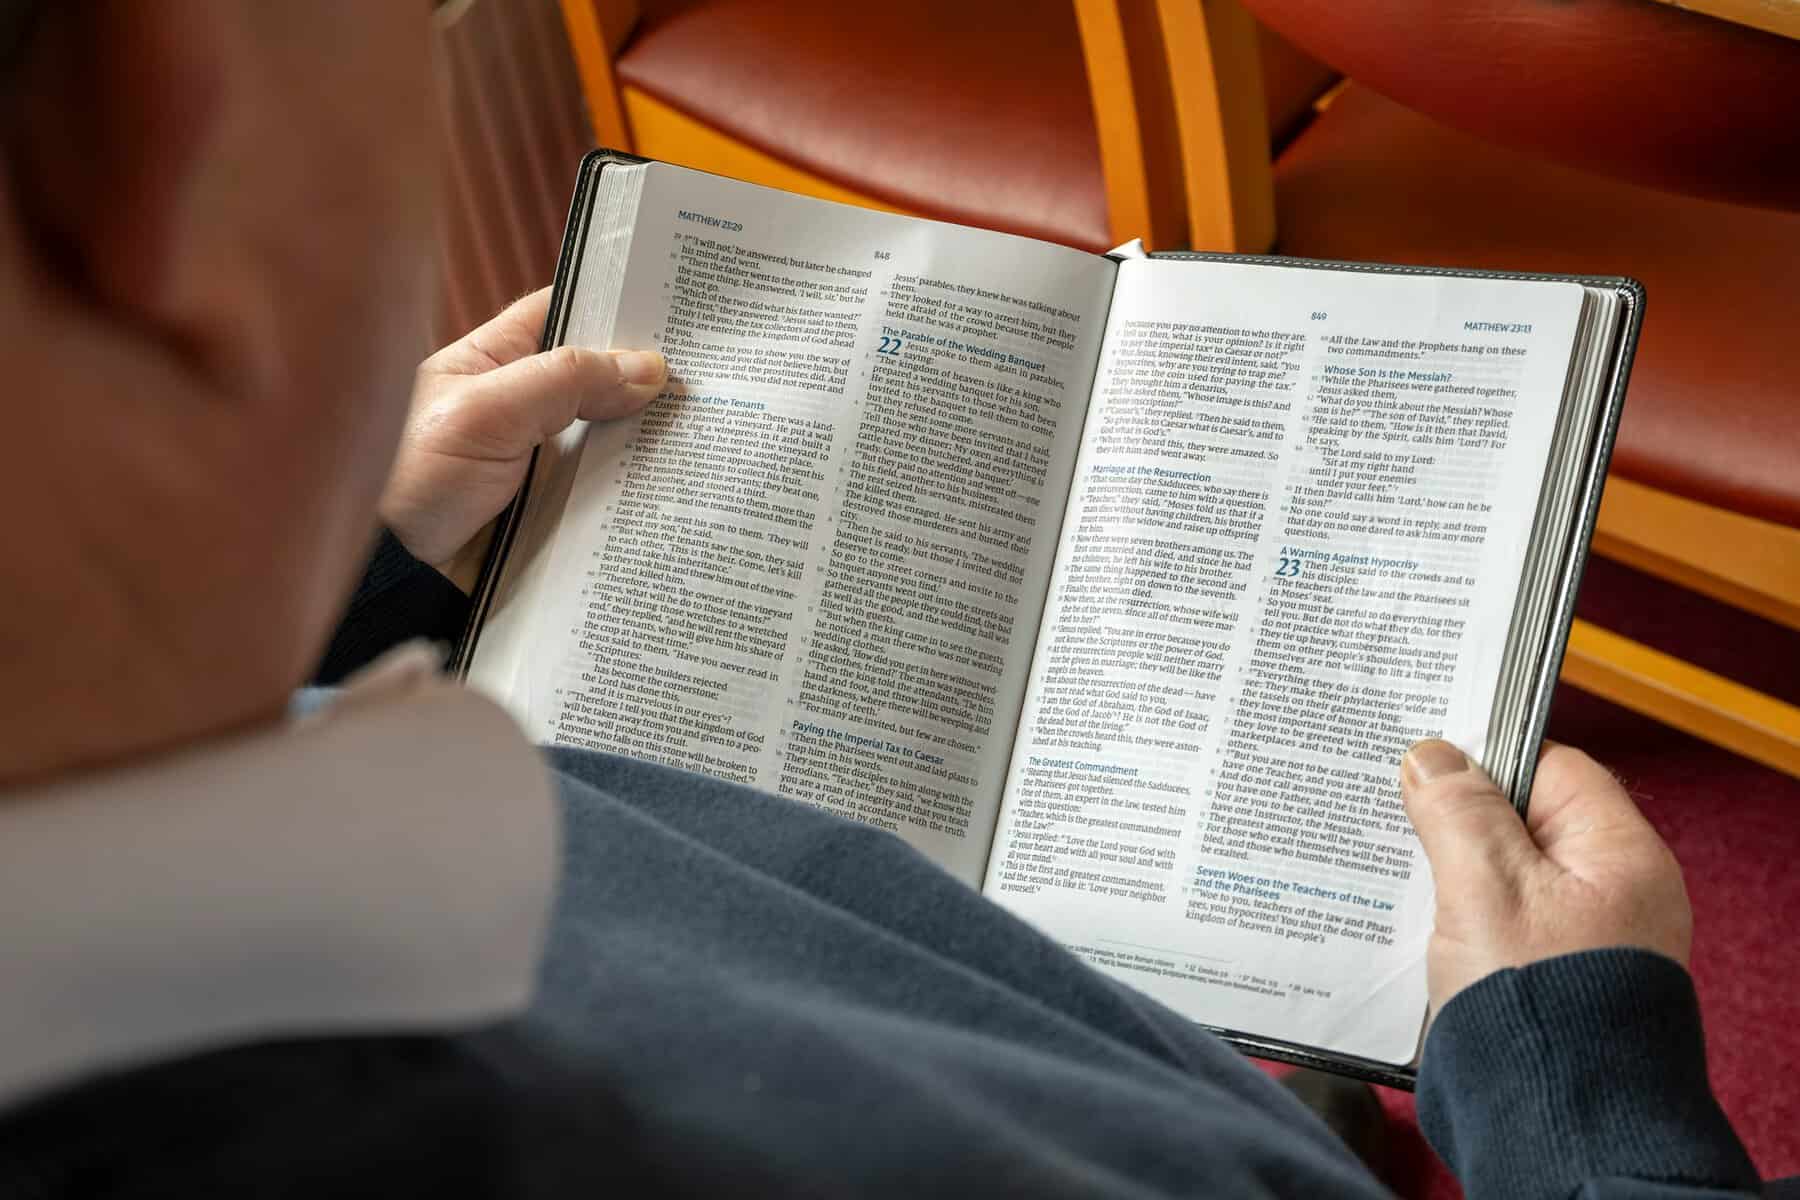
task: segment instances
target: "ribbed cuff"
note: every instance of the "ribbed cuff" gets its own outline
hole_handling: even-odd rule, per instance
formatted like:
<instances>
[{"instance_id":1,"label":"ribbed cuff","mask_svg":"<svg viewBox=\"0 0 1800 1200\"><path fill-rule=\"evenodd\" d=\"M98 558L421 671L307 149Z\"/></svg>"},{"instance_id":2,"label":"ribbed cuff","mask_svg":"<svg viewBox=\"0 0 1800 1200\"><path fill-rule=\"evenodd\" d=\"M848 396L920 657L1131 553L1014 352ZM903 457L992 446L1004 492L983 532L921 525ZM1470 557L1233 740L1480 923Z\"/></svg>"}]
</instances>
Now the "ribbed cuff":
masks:
<instances>
[{"instance_id":1,"label":"ribbed cuff","mask_svg":"<svg viewBox=\"0 0 1800 1200\"><path fill-rule=\"evenodd\" d=\"M454 643L462 634L470 612L470 598L438 571L413 557L390 531L383 530L362 578L314 676L315 685L332 685L402 642L419 639Z\"/></svg>"},{"instance_id":2,"label":"ribbed cuff","mask_svg":"<svg viewBox=\"0 0 1800 1200\"><path fill-rule=\"evenodd\" d=\"M1690 978L1678 963L1646 950L1617 948L1574 954L1496 973L1459 993L1439 1013L1424 1046L1417 1096L1421 1128L1472 1198L1569 1197L1583 1182L1617 1178L1754 1190L1760 1185L1755 1169L1710 1091L1697 1001Z\"/></svg>"}]
</instances>

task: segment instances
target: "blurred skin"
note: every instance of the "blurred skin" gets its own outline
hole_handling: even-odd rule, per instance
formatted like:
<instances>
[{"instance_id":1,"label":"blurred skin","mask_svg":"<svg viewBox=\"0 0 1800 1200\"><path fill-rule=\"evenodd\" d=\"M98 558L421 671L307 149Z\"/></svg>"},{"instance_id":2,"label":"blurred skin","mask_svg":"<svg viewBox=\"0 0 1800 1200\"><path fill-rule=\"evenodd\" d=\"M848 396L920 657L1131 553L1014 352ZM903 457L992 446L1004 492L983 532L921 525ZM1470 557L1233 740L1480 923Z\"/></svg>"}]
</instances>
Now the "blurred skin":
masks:
<instances>
[{"instance_id":1,"label":"blurred skin","mask_svg":"<svg viewBox=\"0 0 1800 1200\"><path fill-rule=\"evenodd\" d=\"M417 334L426 324L437 146L425 0L57 0L46 5L0 102L0 336L5 339L8 407L0 503L9 516L0 617L0 786L105 762L271 717L311 667L372 537L374 507L404 418Z\"/></svg>"},{"instance_id":2,"label":"blurred skin","mask_svg":"<svg viewBox=\"0 0 1800 1200\"><path fill-rule=\"evenodd\" d=\"M58 0L48 4L0 99L0 338L5 338L8 408L0 498L9 518L0 613L0 789L155 752L276 717L315 662L370 544L377 510L415 555L448 571L516 489L532 446L580 417L603 419L640 409L663 379L659 359L571 350L535 355L547 294L528 298L419 367L408 421L414 335L427 324L437 139L423 0ZM1433 1009L1492 970L1592 947L1637 944L1685 962L1692 924L1677 865L1614 779L1580 752L1552 747L1541 762L1527 824L1453 746L1433 741L1412 749L1401 771L1406 805L1432 863L1440 906L1429 958Z\"/></svg>"}]
</instances>

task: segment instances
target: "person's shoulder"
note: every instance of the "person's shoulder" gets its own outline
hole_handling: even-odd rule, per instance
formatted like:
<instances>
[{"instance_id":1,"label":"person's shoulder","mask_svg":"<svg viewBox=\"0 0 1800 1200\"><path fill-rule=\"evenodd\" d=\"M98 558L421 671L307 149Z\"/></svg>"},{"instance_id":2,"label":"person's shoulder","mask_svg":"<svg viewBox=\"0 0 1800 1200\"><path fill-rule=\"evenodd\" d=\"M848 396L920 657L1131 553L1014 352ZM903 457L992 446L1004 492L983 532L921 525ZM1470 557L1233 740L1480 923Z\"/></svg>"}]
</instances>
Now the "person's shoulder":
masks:
<instances>
[{"instance_id":1,"label":"person's shoulder","mask_svg":"<svg viewBox=\"0 0 1800 1200\"><path fill-rule=\"evenodd\" d=\"M104 1195L122 1200L183 1195L446 1197L509 1197L538 1194L525 1183L535 1175L567 1169L579 1176L580 1163L555 1160L556 1146L532 1135L531 1096L514 1072L501 1072L464 1037L374 1036L272 1042L194 1055L89 1081L0 1115L0 1194L53 1198Z\"/></svg>"}]
</instances>

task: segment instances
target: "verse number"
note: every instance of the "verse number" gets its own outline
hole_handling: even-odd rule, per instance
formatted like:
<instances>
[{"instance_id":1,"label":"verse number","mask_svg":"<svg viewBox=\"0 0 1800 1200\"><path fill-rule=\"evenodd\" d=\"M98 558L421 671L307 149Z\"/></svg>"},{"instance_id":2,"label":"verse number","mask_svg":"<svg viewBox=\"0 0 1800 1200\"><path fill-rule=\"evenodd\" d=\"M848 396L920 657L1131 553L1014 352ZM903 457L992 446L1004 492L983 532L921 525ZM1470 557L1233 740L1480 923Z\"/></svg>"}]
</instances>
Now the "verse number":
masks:
<instances>
[{"instance_id":1,"label":"verse number","mask_svg":"<svg viewBox=\"0 0 1800 1200\"><path fill-rule=\"evenodd\" d=\"M1328 313L1321 311L1315 311L1310 314L1310 319L1314 321L1318 321L1327 319Z\"/></svg>"},{"instance_id":2,"label":"verse number","mask_svg":"<svg viewBox=\"0 0 1800 1200\"><path fill-rule=\"evenodd\" d=\"M901 338L882 336L877 353L885 355L896 356L900 354L903 343Z\"/></svg>"},{"instance_id":3,"label":"verse number","mask_svg":"<svg viewBox=\"0 0 1800 1200\"><path fill-rule=\"evenodd\" d=\"M1297 558L1280 557L1275 573L1275 577L1288 578L1298 578L1302 573L1302 560Z\"/></svg>"}]
</instances>

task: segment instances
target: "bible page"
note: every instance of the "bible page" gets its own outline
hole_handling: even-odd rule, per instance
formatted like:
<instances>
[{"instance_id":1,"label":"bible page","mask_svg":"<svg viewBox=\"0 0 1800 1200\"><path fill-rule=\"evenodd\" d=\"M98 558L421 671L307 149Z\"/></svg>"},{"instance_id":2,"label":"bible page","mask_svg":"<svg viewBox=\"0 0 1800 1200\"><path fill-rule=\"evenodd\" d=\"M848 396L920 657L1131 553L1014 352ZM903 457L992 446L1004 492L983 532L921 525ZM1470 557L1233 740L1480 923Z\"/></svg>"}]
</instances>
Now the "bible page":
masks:
<instances>
[{"instance_id":1,"label":"bible page","mask_svg":"<svg viewBox=\"0 0 1800 1200\"><path fill-rule=\"evenodd\" d=\"M1101 967L1209 1026L1398 1065L1414 1057L1425 1011L1424 953L1432 919L1430 875L1398 798L1397 761L1414 739L1443 735L1480 758L1583 295L1580 285L1152 259L1123 264L985 890Z\"/></svg>"},{"instance_id":2,"label":"bible page","mask_svg":"<svg viewBox=\"0 0 1800 1200\"><path fill-rule=\"evenodd\" d=\"M641 417L583 429L560 518L521 586L501 587L495 619L477 646L470 679L498 693L542 741L616 751L764 788L899 833L974 886L984 869L1116 269L1110 259L1025 239L818 201L663 164L645 165L634 212L615 312L584 314L579 288L569 341L663 350L672 382Z\"/></svg>"}]
</instances>

